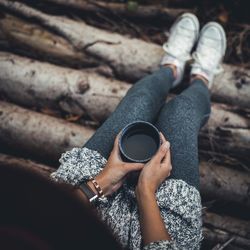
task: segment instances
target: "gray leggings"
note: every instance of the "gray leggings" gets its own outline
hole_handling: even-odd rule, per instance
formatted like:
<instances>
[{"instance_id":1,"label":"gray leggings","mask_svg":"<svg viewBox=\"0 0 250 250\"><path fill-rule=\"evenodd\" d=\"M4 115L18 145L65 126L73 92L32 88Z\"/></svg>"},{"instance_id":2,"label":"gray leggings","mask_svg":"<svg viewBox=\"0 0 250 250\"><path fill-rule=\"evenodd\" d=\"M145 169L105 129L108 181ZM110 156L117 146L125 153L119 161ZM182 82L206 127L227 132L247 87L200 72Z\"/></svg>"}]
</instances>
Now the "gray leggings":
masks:
<instances>
[{"instance_id":1,"label":"gray leggings","mask_svg":"<svg viewBox=\"0 0 250 250\"><path fill-rule=\"evenodd\" d=\"M167 103L165 101L168 93L174 80L172 70L169 68L165 67L152 74L145 77L139 81L128 91L126 95L121 101L115 110L98 129L92 137L88 140L84 146L97 151L103 155L107 160L113 147L115 137L124 126L131 122L138 120L143 120L153 123L164 135L171 144L171 157L173 169L170 178L180 179L195 187L199 190L198 133L200 129L208 119L210 112L210 95L208 89L202 80L195 79L188 88Z\"/></svg>"}]
</instances>

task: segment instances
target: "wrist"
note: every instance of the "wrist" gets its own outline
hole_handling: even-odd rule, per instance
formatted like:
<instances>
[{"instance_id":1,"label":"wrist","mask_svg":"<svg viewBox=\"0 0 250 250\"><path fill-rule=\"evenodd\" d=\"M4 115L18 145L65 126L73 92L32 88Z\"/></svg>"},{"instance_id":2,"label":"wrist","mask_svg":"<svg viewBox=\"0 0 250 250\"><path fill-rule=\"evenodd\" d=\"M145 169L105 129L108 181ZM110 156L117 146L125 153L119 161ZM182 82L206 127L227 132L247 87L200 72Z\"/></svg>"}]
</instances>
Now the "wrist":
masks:
<instances>
[{"instance_id":1,"label":"wrist","mask_svg":"<svg viewBox=\"0 0 250 250\"><path fill-rule=\"evenodd\" d=\"M155 194L157 188L153 185L139 180L137 185L136 188L137 192L143 194L145 193L150 194Z\"/></svg>"},{"instance_id":2,"label":"wrist","mask_svg":"<svg viewBox=\"0 0 250 250\"><path fill-rule=\"evenodd\" d=\"M139 185L141 184L137 185L135 192L136 193L136 197L139 199L143 197L143 198L150 197L155 197L155 189L153 187L146 185L148 186L144 185Z\"/></svg>"},{"instance_id":3,"label":"wrist","mask_svg":"<svg viewBox=\"0 0 250 250\"><path fill-rule=\"evenodd\" d=\"M96 176L95 179L103 191L104 196L108 196L108 195L112 194L112 188L110 183L106 177L104 175L100 174ZM93 181L88 181L87 183L92 190L96 194L98 195L98 193L93 183L91 182Z\"/></svg>"}]
</instances>

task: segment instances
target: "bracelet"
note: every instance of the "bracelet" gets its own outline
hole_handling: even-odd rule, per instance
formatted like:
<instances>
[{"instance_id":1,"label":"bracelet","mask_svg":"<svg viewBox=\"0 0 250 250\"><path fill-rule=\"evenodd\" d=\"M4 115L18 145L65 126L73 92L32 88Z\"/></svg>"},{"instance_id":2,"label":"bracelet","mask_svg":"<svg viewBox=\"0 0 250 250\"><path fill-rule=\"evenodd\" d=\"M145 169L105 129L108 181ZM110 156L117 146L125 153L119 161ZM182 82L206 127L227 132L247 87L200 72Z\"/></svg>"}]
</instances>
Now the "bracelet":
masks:
<instances>
[{"instance_id":1,"label":"bracelet","mask_svg":"<svg viewBox=\"0 0 250 250\"><path fill-rule=\"evenodd\" d=\"M98 194L98 197L104 198L105 197L102 189L95 179L92 177L91 176L89 180L93 183L93 184Z\"/></svg>"}]
</instances>

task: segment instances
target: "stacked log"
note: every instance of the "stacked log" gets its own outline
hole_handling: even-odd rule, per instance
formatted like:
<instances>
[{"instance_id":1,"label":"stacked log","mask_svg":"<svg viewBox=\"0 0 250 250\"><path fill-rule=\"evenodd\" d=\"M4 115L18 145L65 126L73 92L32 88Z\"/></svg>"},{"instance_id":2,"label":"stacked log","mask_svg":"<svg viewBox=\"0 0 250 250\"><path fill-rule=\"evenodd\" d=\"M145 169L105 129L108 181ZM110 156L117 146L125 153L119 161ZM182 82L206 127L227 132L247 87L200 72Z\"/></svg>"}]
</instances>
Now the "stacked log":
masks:
<instances>
[{"instance_id":1,"label":"stacked log","mask_svg":"<svg viewBox=\"0 0 250 250\"><path fill-rule=\"evenodd\" d=\"M22 15L28 18L33 18L39 21L47 28L54 30L68 41L75 50L83 52L87 54L89 59L98 58L101 63L110 67L117 76L130 81L135 81L149 73L155 71L158 67L164 52L160 46L137 39L132 39L119 34L115 34L90 26L83 22L78 22L67 18L49 15L29 7L21 3L4 0L1 0L0 5L12 11ZM221 101L226 103L238 105L242 107L249 108L250 86L245 83L249 82L249 70L231 65L224 65L224 73L216 78L211 91L212 97L217 101Z\"/></svg>"},{"instance_id":2,"label":"stacked log","mask_svg":"<svg viewBox=\"0 0 250 250\"><path fill-rule=\"evenodd\" d=\"M0 166L29 168L47 176L54 170L46 164L58 167L58 159L62 153L75 147L82 147L100 125L113 111L135 81L157 69L164 51L159 45L94 27L82 21L74 20L64 16L52 15L16 1L1 0L0 41L0 58L0 151L20 155L27 159L16 158L0 153ZM236 206L250 208L249 188L250 184L249 164L250 136L249 123L250 93L250 75L249 70L239 66L224 64L224 72L216 78L211 90L212 104L212 111L210 119L199 135L199 145L203 157L213 154L236 159L229 167L224 160L218 163L209 162L201 158L200 169L201 195L204 199L216 202L227 202ZM250 245L249 221L233 217L236 214L230 215L206 211L203 215L205 240L222 249L227 245L241 249L248 249ZM143 6L132 12L121 3L113 3L104 1L48 0L42 4L52 3L63 7L68 6L85 12L108 11L130 18L137 17L146 20L160 14L172 21L184 9L160 9L155 5L153 9ZM95 123L95 127L87 125L86 121L80 124L78 119L87 119ZM66 121L65 116L76 117L78 123ZM41 113L49 109L50 115ZM38 160L38 164L26 159ZM243 172L238 163L245 166ZM224 211L230 214L230 209Z\"/></svg>"}]
</instances>

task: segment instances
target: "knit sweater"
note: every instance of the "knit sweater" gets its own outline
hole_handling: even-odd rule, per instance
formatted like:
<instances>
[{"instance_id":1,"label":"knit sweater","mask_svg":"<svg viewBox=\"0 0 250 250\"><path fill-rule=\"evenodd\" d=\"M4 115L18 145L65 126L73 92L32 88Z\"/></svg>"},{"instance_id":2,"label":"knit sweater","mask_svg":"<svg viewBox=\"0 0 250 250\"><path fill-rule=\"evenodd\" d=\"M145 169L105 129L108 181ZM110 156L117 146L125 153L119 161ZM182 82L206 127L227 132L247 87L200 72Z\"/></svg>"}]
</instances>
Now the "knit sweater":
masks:
<instances>
[{"instance_id":1,"label":"knit sweater","mask_svg":"<svg viewBox=\"0 0 250 250\"><path fill-rule=\"evenodd\" d=\"M156 197L159 208L167 230L171 237L172 241L163 240L151 243L145 246L142 245L142 238L140 230L139 217L139 213L136 200L134 188L126 181L121 188L110 196L98 200L96 203L97 212L100 217L111 229L114 235L123 247L134 249L142 249L147 250L152 249L156 250L163 249L199 249L202 238L201 227L202 227L201 214L201 198L198 190L192 186L181 180L173 179L166 179L159 187L156 193ZM107 161L99 152L85 148L74 148L70 151L63 153L59 161L61 165L58 170L51 174L52 179L56 181L69 183L73 185L76 185L83 181L87 180L92 176L96 176L103 168Z\"/></svg>"}]
</instances>

